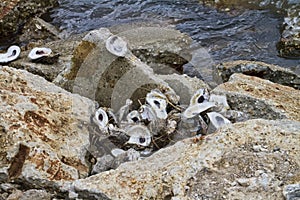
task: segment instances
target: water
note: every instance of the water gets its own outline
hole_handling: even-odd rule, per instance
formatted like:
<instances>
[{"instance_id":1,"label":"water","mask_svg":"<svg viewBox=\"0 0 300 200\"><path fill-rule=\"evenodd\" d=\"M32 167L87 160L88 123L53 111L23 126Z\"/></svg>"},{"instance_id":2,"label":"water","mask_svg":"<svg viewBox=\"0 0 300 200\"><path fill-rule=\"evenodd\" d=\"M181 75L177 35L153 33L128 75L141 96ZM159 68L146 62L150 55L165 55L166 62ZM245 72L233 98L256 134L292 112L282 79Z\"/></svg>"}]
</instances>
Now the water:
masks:
<instances>
[{"instance_id":1,"label":"water","mask_svg":"<svg viewBox=\"0 0 300 200\"><path fill-rule=\"evenodd\" d=\"M277 52L276 45L280 38L280 28L281 30L284 15L279 12L282 7L287 5L278 1L270 6L265 5L270 1L257 2L257 9L247 9L239 10L233 9L229 12L222 12L212 8L204 6L196 0L182 0L178 1L170 0L116 0L112 1L102 0L60 0L60 6L51 12L52 22L67 34L74 34L84 32L101 27L108 27L120 24L135 22L142 22L146 21L154 23L165 23L176 26L175 28L190 35L196 43L208 49L210 54L216 63L226 61L241 59L262 61L290 68L300 74L300 60L287 59L279 57Z\"/></svg>"}]
</instances>

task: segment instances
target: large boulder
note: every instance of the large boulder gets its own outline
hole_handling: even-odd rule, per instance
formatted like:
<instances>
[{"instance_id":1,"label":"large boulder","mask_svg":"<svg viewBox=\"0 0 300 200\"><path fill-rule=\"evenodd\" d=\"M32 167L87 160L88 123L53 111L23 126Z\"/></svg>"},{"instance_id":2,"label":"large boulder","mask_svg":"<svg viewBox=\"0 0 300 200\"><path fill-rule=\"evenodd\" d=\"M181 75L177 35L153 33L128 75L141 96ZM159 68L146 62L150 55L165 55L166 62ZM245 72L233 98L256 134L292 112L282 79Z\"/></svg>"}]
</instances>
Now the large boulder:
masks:
<instances>
[{"instance_id":1,"label":"large boulder","mask_svg":"<svg viewBox=\"0 0 300 200\"><path fill-rule=\"evenodd\" d=\"M2 2L1 0L0 11L0 35L4 37L10 37L12 33L13 34L19 31L24 24L26 22L35 16L39 16L58 4L57 0L42 1L36 0L3 0Z\"/></svg>"},{"instance_id":2,"label":"large boulder","mask_svg":"<svg viewBox=\"0 0 300 200\"><path fill-rule=\"evenodd\" d=\"M70 193L77 193L77 198L110 199L204 199L283 199L283 187L287 185L299 182L300 172L300 148L299 144L300 136L300 122L285 120L269 120L257 119L226 126L215 133L206 137L192 138L181 141L170 147L162 149L151 156L143 160L122 164L118 169L105 172L83 179L74 181L71 187Z\"/></svg>"},{"instance_id":3,"label":"large boulder","mask_svg":"<svg viewBox=\"0 0 300 200\"><path fill-rule=\"evenodd\" d=\"M246 75L254 76L269 80L276 83L296 88L296 89L300 89L300 76L292 71L291 70L274 65L262 62L254 61L239 60L237 61L233 61L222 63L216 66L216 70L215 77L220 82L227 82L232 74L237 73L242 73Z\"/></svg>"},{"instance_id":4,"label":"large boulder","mask_svg":"<svg viewBox=\"0 0 300 200\"><path fill-rule=\"evenodd\" d=\"M26 71L0 66L0 156L0 183L11 181L24 184L32 188L49 187L53 186L48 183L70 180L74 180L88 176L89 172L89 165L86 158L89 141L88 125L90 124L90 117L95 110L95 105L93 101L75 94L72 94L48 82L43 78L32 74Z\"/></svg>"},{"instance_id":5,"label":"large boulder","mask_svg":"<svg viewBox=\"0 0 300 200\"><path fill-rule=\"evenodd\" d=\"M229 104L232 109L241 111L248 114L252 118L277 119L281 119L286 118L300 121L300 91L290 87L285 86L266 80L256 77L240 74L232 74L228 82L221 84L211 92L215 94L226 95Z\"/></svg>"}]
</instances>

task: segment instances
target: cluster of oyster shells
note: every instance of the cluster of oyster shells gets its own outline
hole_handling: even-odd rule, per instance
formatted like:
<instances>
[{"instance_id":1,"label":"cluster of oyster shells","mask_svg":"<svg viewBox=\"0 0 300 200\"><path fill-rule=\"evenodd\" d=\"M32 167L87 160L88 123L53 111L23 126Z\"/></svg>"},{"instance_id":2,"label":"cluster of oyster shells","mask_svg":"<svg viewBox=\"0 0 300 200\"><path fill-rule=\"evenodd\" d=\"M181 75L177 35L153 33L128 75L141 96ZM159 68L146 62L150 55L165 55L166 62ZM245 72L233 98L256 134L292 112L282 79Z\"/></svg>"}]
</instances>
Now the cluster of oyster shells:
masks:
<instances>
[{"instance_id":1,"label":"cluster of oyster shells","mask_svg":"<svg viewBox=\"0 0 300 200\"><path fill-rule=\"evenodd\" d=\"M51 64L55 61L52 60L57 60L58 55L52 55L52 51L50 48L42 47L36 47L32 49L28 55L28 58L33 62L47 63ZM9 47L6 53L4 53L0 54L0 64L5 64L11 62L15 60L20 56L21 52L21 50L19 46L13 45Z\"/></svg>"},{"instance_id":2,"label":"cluster of oyster shells","mask_svg":"<svg viewBox=\"0 0 300 200\"><path fill-rule=\"evenodd\" d=\"M225 125L233 122L246 120L247 116L242 112L231 110L227 102L226 96L214 95L210 95L207 89L201 89L197 90L190 100L190 104L186 106L178 105L174 105L167 97L167 96L158 89L154 89L146 95L146 101L136 110L132 109L133 102L128 98L126 102L116 113L111 108L99 107L92 118L92 122L96 125L97 129L92 132L91 137L91 154L97 158L96 170L94 168L94 173L110 169L116 167L116 163L121 163L126 161L140 159L163 147L185 138L212 133L217 129Z\"/></svg>"}]
</instances>

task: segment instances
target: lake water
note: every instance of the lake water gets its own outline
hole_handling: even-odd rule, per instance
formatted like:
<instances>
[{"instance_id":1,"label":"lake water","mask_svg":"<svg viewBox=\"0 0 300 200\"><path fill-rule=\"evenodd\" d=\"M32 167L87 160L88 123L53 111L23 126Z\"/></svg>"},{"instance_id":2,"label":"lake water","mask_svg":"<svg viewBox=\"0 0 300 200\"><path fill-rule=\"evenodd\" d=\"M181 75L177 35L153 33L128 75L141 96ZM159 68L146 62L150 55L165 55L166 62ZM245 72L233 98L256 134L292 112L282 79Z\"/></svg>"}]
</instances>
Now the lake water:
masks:
<instances>
[{"instance_id":1,"label":"lake water","mask_svg":"<svg viewBox=\"0 0 300 200\"><path fill-rule=\"evenodd\" d=\"M274 3L267 1L260 1L253 4L256 9L240 9L230 8L230 11L220 11L204 5L195 0L182 0L178 1L170 0L116 0L112 1L102 0L60 0L60 6L51 12L51 22L57 26L67 34L71 34L80 33L101 27L108 27L120 24L136 22L160 23L172 25L177 29L190 35L196 43L207 49L215 62L227 61L241 59L262 61L278 65L289 68L300 73L300 61L278 57L276 45L280 38L280 31L284 16L280 10L287 4L280 4L281 0Z\"/></svg>"}]
</instances>

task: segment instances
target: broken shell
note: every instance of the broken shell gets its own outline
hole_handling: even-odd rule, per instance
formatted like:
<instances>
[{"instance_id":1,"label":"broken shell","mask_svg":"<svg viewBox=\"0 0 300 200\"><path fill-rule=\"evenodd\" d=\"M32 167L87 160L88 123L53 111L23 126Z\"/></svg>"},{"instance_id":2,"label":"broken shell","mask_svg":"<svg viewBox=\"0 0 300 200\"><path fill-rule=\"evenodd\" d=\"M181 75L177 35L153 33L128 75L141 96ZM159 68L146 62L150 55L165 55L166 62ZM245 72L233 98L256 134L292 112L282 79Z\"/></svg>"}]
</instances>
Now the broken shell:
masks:
<instances>
[{"instance_id":1,"label":"broken shell","mask_svg":"<svg viewBox=\"0 0 300 200\"><path fill-rule=\"evenodd\" d=\"M208 101L210 97L209 93L207 89L200 89L196 91L191 98L190 103L190 105L194 105L203 103Z\"/></svg>"},{"instance_id":2,"label":"broken shell","mask_svg":"<svg viewBox=\"0 0 300 200\"><path fill-rule=\"evenodd\" d=\"M121 38L115 35L111 36L106 40L106 49L111 53L119 57L125 57L126 53L128 52L127 43Z\"/></svg>"},{"instance_id":3,"label":"broken shell","mask_svg":"<svg viewBox=\"0 0 300 200\"><path fill-rule=\"evenodd\" d=\"M127 98L125 105L120 108L116 115L118 120L118 124L119 123L124 120L127 120L125 119L129 113L130 108L133 102L132 100L128 99Z\"/></svg>"},{"instance_id":4,"label":"broken shell","mask_svg":"<svg viewBox=\"0 0 300 200\"><path fill-rule=\"evenodd\" d=\"M135 123L140 122L141 118L140 120L140 113L138 111L134 110L128 114L127 117L127 121L130 123Z\"/></svg>"},{"instance_id":5,"label":"broken shell","mask_svg":"<svg viewBox=\"0 0 300 200\"><path fill-rule=\"evenodd\" d=\"M140 108L139 113L140 111L140 115L142 119L143 120L152 121L156 119L156 118L155 114L152 108L148 105L142 105Z\"/></svg>"},{"instance_id":6,"label":"broken shell","mask_svg":"<svg viewBox=\"0 0 300 200\"><path fill-rule=\"evenodd\" d=\"M207 115L210 121L208 131L210 133L214 132L217 128L218 129L223 126L227 124L231 124L231 122L226 118L222 115L216 112L211 112L207 113Z\"/></svg>"},{"instance_id":7,"label":"broken shell","mask_svg":"<svg viewBox=\"0 0 300 200\"><path fill-rule=\"evenodd\" d=\"M15 45L9 47L6 53L0 54L0 63L7 63L12 61L18 58L20 54L21 50L20 47L19 47Z\"/></svg>"},{"instance_id":8,"label":"broken shell","mask_svg":"<svg viewBox=\"0 0 300 200\"><path fill-rule=\"evenodd\" d=\"M29 59L34 60L41 59L39 58L50 56L52 52L53 51L49 48L42 47L40 48L37 47L33 48L30 52L28 56Z\"/></svg>"},{"instance_id":9,"label":"broken shell","mask_svg":"<svg viewBox=\"0 0 300 200\"><path fill-rule=\"evenodd\" d=\"M122 154L126 153L126 151L123 151L125 150L118 148L113 149L111 150L111 154L115 157L116 157Z\"/></svg>"},{"instance_id":10,"label":"broken shell","mask_svg":"<svg viewBox=\"0 0 300 200\"><path fill-rule=\"evenodd\" d=\"M205 102L203 103L197 104L189 106L182 114L182 117L185 118L192 118L204 111L215 106L215 103L211 102Z\"/></svg>"},{"instance_id":11,"label":"broken shell","mask_svg":"<svg viewBox=\"0 0 300 200\"><path fill-rule=\"evenodd\" d=\"M147 103L151 106L155 113L157 117L157 118L161 119L165 119L167 118L167 114L166 110L167 104L166 96L158 90L152 90L151 92L147 94L146 99Z\"/></svg>"},{"instance_id":12,"label":"broken shell","mask_svg":"<svg viewBox=\"0 0 300 200\"><path fill-rule=\"evenodd\" d=\"M104 130L107 131L108 122L109 120L108 121L108 116L106 112L101 108L99 108L96 112L93 118L94 123L98 125L100 129L100 130Z\"/></svg>"},{"instance_id":13,"label":"broken shell","mask_svg":"<svg viewBox=\"0 0 300 200\"><path fill-rule=\"evenodd\" d=\"M127 133L130 137L127 143L131 144L135 144L143 146L149 146L151 142L151 134L147 127L146 127L142 125L136 125L129 127L126 131Z\"/></svg>"}]
</instances>

